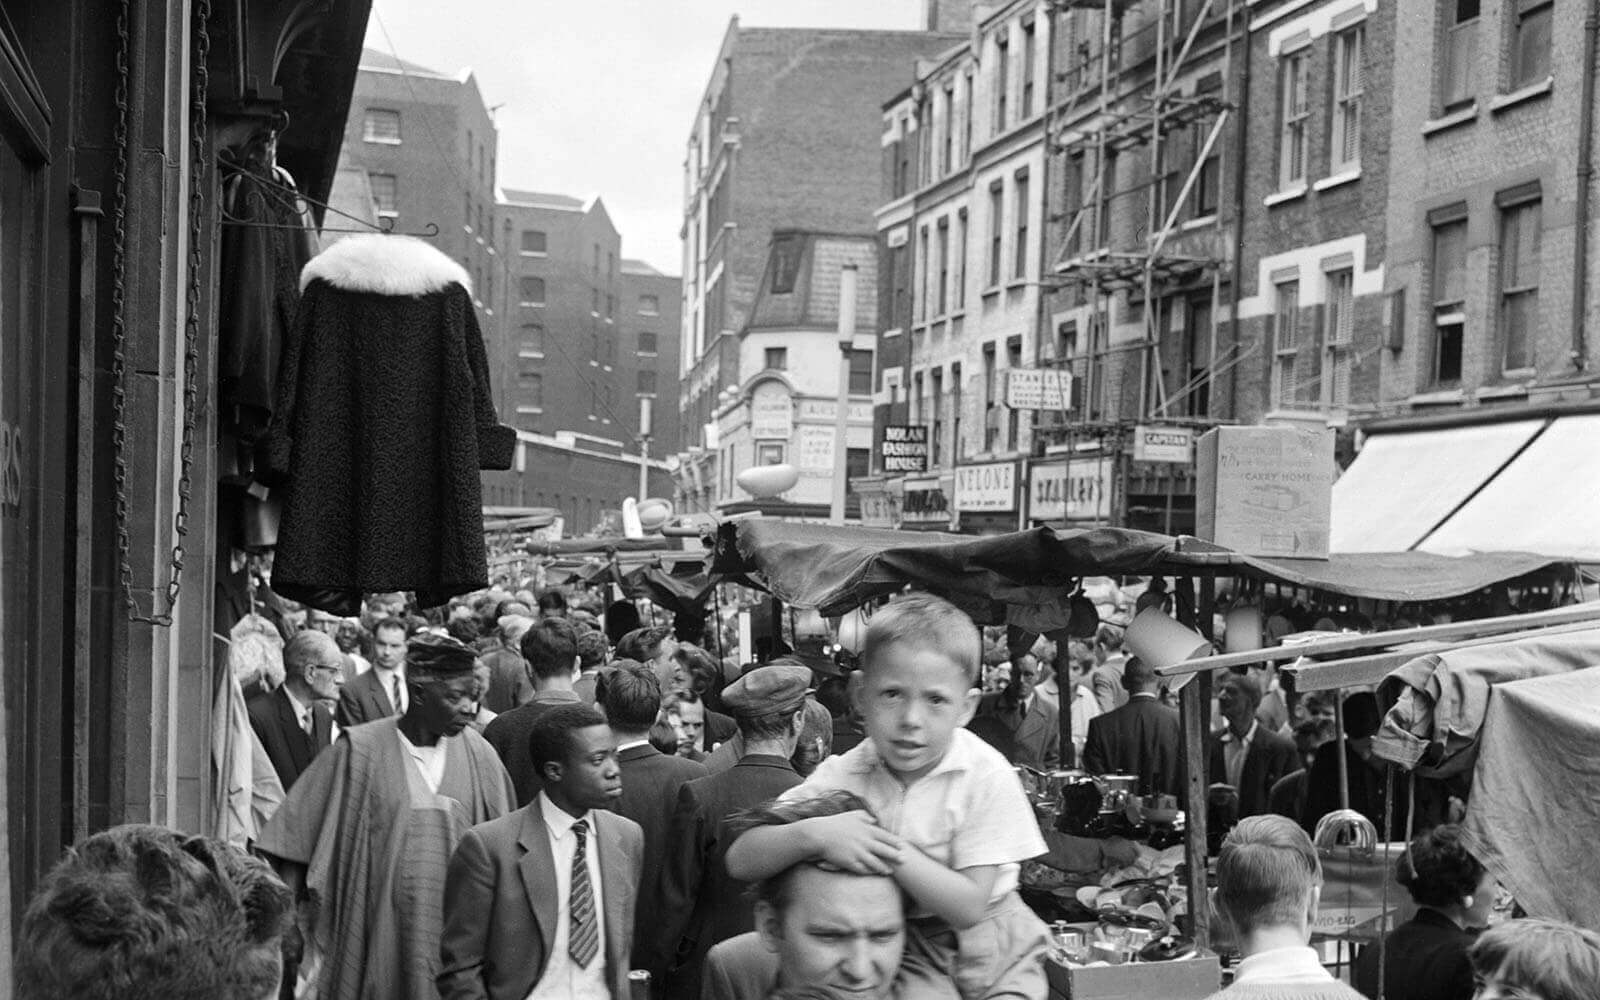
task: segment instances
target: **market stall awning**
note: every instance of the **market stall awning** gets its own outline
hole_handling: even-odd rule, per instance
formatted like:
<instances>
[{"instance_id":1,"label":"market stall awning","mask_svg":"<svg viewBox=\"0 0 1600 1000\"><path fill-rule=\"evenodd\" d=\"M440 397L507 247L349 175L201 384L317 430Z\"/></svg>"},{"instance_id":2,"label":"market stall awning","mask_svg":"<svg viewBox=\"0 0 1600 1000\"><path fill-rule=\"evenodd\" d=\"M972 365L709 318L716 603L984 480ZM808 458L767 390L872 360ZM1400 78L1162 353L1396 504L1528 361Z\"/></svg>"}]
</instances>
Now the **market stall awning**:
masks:
<instances>
[{"instance_id":1,"label":"market stall awning","mask_svg":"<svg viewBox=\"0 0 1600 1000\"><path fill-rule=\"evenodd\" d=\"M1595 501L1600 495L1600 413L1559 417L1516 458L1418 547L1431 552L1460 556L1477 551L1514 549L1600 564L1600 518Z\"/></svg>"},{"instance_id":2,"label":"market stall awning","mask_svg":"<svg viewBox=\"0 0 1600 1000\"><path fill-rule=\"evenodd\" d=\"M1512 422L1373 435L1333 486L1330 549L1336 553L1403 552L1414 548L1511 460L1546 424L1542 418ZM1497 550L1528 548L1498 538L1477 548Z\"/></svg>"},{"instance_id":3,"label":"market stall awning","mask_svg":"<svg viewBox=\"0 0 1600 1000\"><path fill-rule=\"evenodd\" d=\"M1516 898L1530 916L1567 921L1585 927L1600 926L1600 881L1582 874L1593 870L1595 829L1600 829L1600 769L1593 749L1600 744L1600 670L1587 669L1496 686L1483 727L1483 736L1462 833L1467 847Z\"/></svg>"},{"instance_id":4,"label":"market stall awning","mask_svg":"<svg viewBox=\"0 0 1600 1000\"><path fill-rule=\"evenodd\" d=\"M1471 558L1457 558L1428 552L1336 553L1326 560L1242 558L1247 574L1270 581L1306 587L1350 597L1407 602L1437 600L1474 593L1492 585L1561 566L1566 561L1522 552L1495 551L1474 554Z\"/></svg>"},{"instance_id":5,"label":"market stall awning","mask_svg":"<svg viewBox=\"0 0 1600 1000\"><path fill-rule=\"evenodd\" d=\"M1065 625L1065 598L1081 576L1185 573L1214 564L1231 565L1233 554L1194 540L1116 528L1058 532L1047 527L993 536L967 536L830 526L751 519L724 524L719 530L712 568L717 573L754 578L787 604L819 610L825 616L837 615L910 584L944 595L983 624L1061 615L1057 625L1034 619L1031 624L1053 628Z\"/></svg>"}]
</instances>

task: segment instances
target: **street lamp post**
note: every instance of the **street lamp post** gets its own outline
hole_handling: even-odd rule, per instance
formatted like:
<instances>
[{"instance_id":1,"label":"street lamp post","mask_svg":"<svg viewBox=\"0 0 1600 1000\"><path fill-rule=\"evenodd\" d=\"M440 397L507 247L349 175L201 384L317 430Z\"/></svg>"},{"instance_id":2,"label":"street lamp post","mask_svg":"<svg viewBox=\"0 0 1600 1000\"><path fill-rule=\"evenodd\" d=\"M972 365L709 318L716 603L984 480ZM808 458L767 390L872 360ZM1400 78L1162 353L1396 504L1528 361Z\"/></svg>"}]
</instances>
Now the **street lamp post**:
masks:
<instances>
[{"instance_id":1,"label":"street lamp post","mask_svg":"<svg viewBox=\"0 0 1600 1000\"><path fill-rule=\"evenodd\" d=\"M647 395L639 398L640 407L639 414L640 442L639 467L638 473L639 477L637 499L642 502L649 494L648 483L648 461L649 441L651 434L652 400Z\"/></svg>"},{"instance_id":2,"label":"street lamp post","mask_svg":"<svg viewBox=\"0 0 1600 1000\"><path fill-rule=\"evenodd\" d=\"M846 264L841 269L837 336L840 353L838 395L836 404L834 446L834 475L832 495L831 522L845 524L848 483L848 457L847 438L850 370L856 322L856 295L858 268L856 264Z\"/></svg>"}]
</instances>

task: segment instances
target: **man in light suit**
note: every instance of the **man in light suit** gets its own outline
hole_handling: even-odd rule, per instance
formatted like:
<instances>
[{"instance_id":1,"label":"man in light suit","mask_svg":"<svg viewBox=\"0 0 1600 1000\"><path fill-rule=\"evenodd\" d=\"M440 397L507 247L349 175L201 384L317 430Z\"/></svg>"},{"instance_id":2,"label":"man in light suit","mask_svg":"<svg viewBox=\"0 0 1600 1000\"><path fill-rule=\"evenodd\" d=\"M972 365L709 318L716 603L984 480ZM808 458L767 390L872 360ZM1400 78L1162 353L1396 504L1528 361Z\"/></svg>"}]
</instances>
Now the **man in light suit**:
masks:
<instances>
[{"instance_id":1,"label":"man in light suit","mask_svg":"<svg viewBox=\"0 0 1600 1000\"><path fill-rule=\"evenodd\" d=\"M1124 628L1115 622L1106 622L1099 627L1095 640L1095 652L1099 664L1090 675L1091 691L1095 696L1101 714L1108 713L1128 703L1129 694L1122 680L1127 658L1124 653Z\"/></svg>"},{"instance_id":2,"label":"man in light suit","mask_svg":"<svg viewBox=\"0 0 1600 1000\"><path fill-rule=\"evenodd\" d=\"M451 859L444 888L444 927L437 983L442 1000L628 1000L629 958L643 854L643 837L639 825L606 809L622 794L615 737L597 710L584 704L554 706L537 721L529 740L530 753L542 776L542 789L525 808L467 831Z\"/></svg>"},{"instance_id":3,"label":"man in light suit","mask_svg":"<svg viewBox=\"0 0 1600 1000\"><path fill-rule=\"evenodd\" d=\"M344 680L344 655L330 636L320 631L300 631L284 647L285 682L274 691L255 694L247 703L248 717L286 793L317 755L332 743L335 727L330 704L338 699Z\"/></svg>"},{"instance_id":4,"label":"man in light suit","mask_svg":"<svg viewBox=\"0 0 1600 1000\"><path fill-rule=\"evenodd\" d=\"M1022 764L1041 770L1054 770L1060 765L1060 731L1058 710L1035 692L1039 674L1039 661L1032 653L1023 653L1013 660L1011 677L1005 690L983 697L973 721L989 720L1002 731L1010 734L1007 756L1013 764Z\"/></svg>"},{"instance_id":5,"label":"man in light suit","mask_svg":"<svg viewBox=\"0 0 1600 1000\"><path fill-rule=\"evenodd\" d=\"M406 623L398 618L386 618L374 627L374 668L360 674L341 690L337 722L346 729L362 723L404 714L409 702L405 668L408 629Z\"/></svg>"},{"instance_id":6,"label":"man in light suit","mask_svg":"<svg viewBox=\"0 0 1600 1000\"><path fill-rule=\"evenodd\" d=\"M1208 782L1232 785L1238 792L1239 819L1270 812L1270 792L1276 782L1299 766L1294 744L1255 718L1263 694L1255 679L1246 675L1228 674L1218 685L1219 708L1228 726L1211 738L1208 750Z\"/></svg>"}]
</instances>

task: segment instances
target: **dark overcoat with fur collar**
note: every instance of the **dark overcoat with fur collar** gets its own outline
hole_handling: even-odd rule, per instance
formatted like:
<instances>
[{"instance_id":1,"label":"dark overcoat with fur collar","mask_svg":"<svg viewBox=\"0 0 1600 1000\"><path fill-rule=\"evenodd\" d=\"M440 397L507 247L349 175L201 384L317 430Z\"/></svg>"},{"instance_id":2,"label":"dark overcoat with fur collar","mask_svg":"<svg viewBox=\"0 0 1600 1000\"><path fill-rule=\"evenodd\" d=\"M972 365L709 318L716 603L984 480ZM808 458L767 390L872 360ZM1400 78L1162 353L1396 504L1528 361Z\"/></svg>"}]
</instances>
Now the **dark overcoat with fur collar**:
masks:
<instances>
[{"instance_id":1,"label":"dark overcoat with fur collar","mask_svg":"<svg viewBox=\"0 0 1600 1000\"><path fill-rule=\"evenodd\" d=\"M266 464L280 486L284 507L272 577L275 592L338 615L354 615L365 592L416 591L421 607L487 586L479 469L509 469L517 439L512 429L498 424L490 395L487 356L463 269L420 239L376 235L345 238L312 260L301 273L302 303L282 362L273 423L266 442Z\"/></svg>"}]
</instances>

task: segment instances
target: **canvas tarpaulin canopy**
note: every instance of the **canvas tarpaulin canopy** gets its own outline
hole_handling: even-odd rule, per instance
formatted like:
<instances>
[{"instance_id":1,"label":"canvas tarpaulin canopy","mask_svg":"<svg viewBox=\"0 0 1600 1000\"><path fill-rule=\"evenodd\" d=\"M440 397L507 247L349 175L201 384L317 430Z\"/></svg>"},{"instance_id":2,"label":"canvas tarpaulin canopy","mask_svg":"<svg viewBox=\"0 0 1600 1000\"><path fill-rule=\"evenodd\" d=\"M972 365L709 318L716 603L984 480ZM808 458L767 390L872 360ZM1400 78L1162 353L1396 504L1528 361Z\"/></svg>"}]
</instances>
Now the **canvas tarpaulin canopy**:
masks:
<instances>
[{"instance_id":1,"label":"canvas tarpaulin canopy","mask_svg":"<svg viewBox=\"0 0 1600 1000\"><path fill-rule=\"evenodd\" d=\"M1351 596L1400 601L1426 600L1471 593L1490 585L1563 564L1547 557L1499 553L1456 559L1424 553L1350 554L1327 560L1270 560L1243 556L1199 540L1117 528L1059 531L1047 527L993 536L967 536L842 527L751 519L727 523L719 528L712 571L755 581L786 602L833 616L911 584L946 596L982 624L1010 623L1039 633L1066 625L1065 599L1081 577L1120 575L1235 575Z\"/></svg>"},{"instance_id":2,"label":"canvas tarpaulin canopy","mask_svg":"<svg viewBox=\"0 0 1600 1000\"><path fill-rule=\"evenodd\" d=\"M1373 746L1374 754L1429 777L1445 778L1471 773L1480 748L1480 734L1492 702L1491 691L1503 691L1508 682L1575 671L1600 663L1600 627L1513 638L1420 655L1387 675L1379 686L1380 702L1389 707Z\"/></svg>"},{"instance_id":3,"label":"canvas tarpaulin canopy","mask_svg":"<svg viewBox=\"0 0 1600 1000\"><path fill-rule=\"evenodd\" d=\"M1600 926L1600 881L1593 877L1595 831L1600 828L1600 706L1600 670L1586 669L1496 685L1490 698L1463 834L1468 849L1507 887L1531 916L1563 920L1585 927Z\"/></svg>"}]
</instances>

